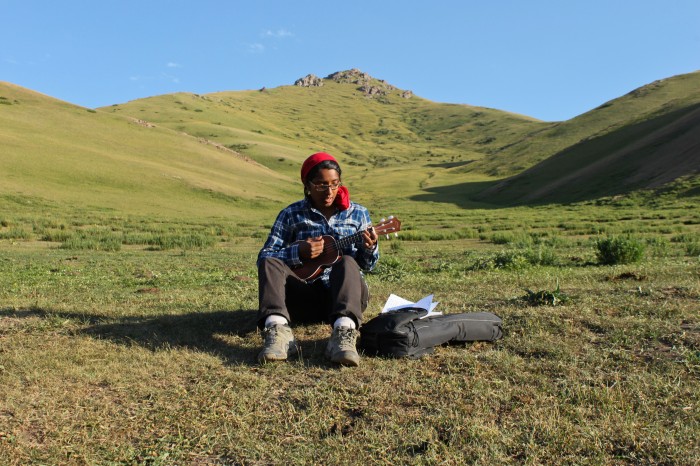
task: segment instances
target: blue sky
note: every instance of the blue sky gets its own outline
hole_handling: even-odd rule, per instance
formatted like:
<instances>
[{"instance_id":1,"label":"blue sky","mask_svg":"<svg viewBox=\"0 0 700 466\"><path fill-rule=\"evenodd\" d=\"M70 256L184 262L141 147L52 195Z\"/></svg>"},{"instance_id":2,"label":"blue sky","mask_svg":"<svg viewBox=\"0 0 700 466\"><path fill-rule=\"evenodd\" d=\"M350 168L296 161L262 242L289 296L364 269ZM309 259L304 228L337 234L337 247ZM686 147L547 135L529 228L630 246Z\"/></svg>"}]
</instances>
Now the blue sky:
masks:
<instances>
[{"instance_id":1,"label":"blue sky","mask_svg":"<svg viewBox=\"0 0 700 466\"><path fill-rule=\"evenodd\" d=\"M315 2L271 0L43 0L0 0L0 78L63 100L93 108L155 95L184 91L202 94L219 91L255 89L293 84L296 79L311 73L323 77L337 71L356 68L429 100L491 107L550 121L569 119L652 81L700 69L700 0L520 0L460 0L349 2Z\"/></svg>"}]
</instances>

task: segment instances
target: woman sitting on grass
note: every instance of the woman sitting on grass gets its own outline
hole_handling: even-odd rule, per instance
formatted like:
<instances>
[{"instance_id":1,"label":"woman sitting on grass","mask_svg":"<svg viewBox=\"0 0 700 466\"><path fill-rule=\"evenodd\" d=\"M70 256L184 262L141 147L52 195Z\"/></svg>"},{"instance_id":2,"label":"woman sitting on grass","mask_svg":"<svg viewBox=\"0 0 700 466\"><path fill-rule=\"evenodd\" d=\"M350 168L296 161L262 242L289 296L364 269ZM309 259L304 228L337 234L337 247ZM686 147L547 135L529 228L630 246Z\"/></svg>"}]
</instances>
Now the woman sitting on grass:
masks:
<instances>
[{"instance_id":1,"label":"woman sitting on grass","mask_svg":"<svg viewBox=\"0 0 700 466\"><path fill-rule=\"evenodd\" d=\"M280 212L258 257L259 297L258 326L263 330L264 346L258 357L259 362L285 360L297 351L297 345L290 326L291 322L327 322L334 327L325 354L332 362L357 367L360 359L356 349L356 339L369 298L369 292L361 270L369 271L375 267L379 257L377 235L371 227L369 214L366 208L349 200L349 192L341 183L341 170L336 160L329 154L321 152L309 156L301 167L301 179L304 186L305 198L290 205ZM323 260L331 241L324 240L323 235L338 239L362 231L360 243L350 245L343 249L341 258L330 267L326 268L316 277L304 280L297 275L301 267L314 269L318 262Z\"/></svg>"}]
</instances>

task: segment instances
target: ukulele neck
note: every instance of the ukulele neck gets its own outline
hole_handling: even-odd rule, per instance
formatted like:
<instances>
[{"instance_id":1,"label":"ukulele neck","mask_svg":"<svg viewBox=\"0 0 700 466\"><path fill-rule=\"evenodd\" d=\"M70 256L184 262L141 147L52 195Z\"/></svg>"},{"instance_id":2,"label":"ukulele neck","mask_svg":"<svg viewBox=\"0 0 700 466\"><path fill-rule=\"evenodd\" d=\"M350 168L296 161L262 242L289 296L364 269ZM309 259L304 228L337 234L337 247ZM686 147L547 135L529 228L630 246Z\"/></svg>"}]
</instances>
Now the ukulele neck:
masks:
<instances>
[{"instance_id":1,"label":"ukulele neck","mask_svg":"<svg viewBox=\"0 0 700 466\"><path fill-rule=\"evenodd\" d=\"M342 250L349 246L358 242L362 238L362 234L367 230L362 230L355 233L341 238L336 240L338 250Z\"/></svg>"}]
</instances>

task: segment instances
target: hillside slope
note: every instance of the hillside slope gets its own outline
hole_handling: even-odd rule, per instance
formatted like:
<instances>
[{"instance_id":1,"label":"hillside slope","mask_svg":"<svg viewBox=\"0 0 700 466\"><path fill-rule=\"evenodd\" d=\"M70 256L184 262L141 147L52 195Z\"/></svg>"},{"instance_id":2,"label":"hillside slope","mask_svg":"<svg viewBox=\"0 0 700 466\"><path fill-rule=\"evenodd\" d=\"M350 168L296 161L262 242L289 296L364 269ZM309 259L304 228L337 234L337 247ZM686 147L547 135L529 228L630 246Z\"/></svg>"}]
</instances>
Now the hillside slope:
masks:
<instances>
[{"instance_id":1,"label":"hillside slope","mask_svg":"<svg viewBox=\"0 0 700 466\"><path fill-rule=\"evenodd\" d=\"M218 147L199 139L131 117L117 116L72 105L8 83L0 83L0 139L3 147L0 159L0 194L33 197L72 205L116 210L126 213L166 213L170 215L230 215L234 212L253 210L255 203L275 202L291 198L295 187L293 181L230 150Z\"/></svg>"},{"instance_id":2,"label":"hillside slope","mask_svg":"<svg viewBox=\"0 0 700 466\"><path fill-rule=\"evenodd\" d=\"M527 117L485 108L430 102L356 70L335 73L325 78L306 77L317 85L281 87L256 91L224 92L206 95L180 94L153 97L110 107L106 111L140 117L188 134L209 138L237 150L274 170L292 177L296 175L300 161L311 151L321 148L333 152L343 163L358 167L363 176L378 168L388 187L394 187L406 197L415 200L431 198L422 195L440 187L452 197L461 197L461 206L469 198L482 202L510 202L523 196L521 181L502 183L478 197L472 195L480 189L473 183L483 183L522 173L529 168L558 154L566 154L567 164L589 174L586 193L562 189L568 182L527 199L564 200L608 194L609 165L599 161L616 159L622 178L627 173L647 173L652 169L625 167L633 159L619 155L619 148L644 135L700 102L700 72L677 76L651 83L566 122L542 122ZM616 184L623 190L652 186L693 172L692 160L656 177L633 176ZM665 167L678 164L675 158L664 160L668 151L653 151L652 155L637 158L637 164L661 157L658 166ZM567 171L548 172L545 164L542 177L558 179ZM534 179L528 185L542 185L541 181Z\"/></svg>"},{"instance_id":3,"label":"hillside slope","mask_svg":"<svg viewBox=\"0 0 700 466\"><path fill-rule=\"evenodd\" d=\"M465 171L484 173L501 177L514 175L574 145L618 131L627 126L633 125L684 109L700 102L700 71L659 80L636 89L625 95L605 103L590 111L567 121L553 124L538 131L528 134L522 139L510 145L503 145L491 152L489 156L465 167Z\"/></svg>"},{"instance_id":4,"label":"hillside slope","mask_svg":"<svg viewBox=\"0 0 700 466\"><path fill-rule=\"evenodd\" d=\"M183 93L157 96L94 110L82 108L6 83L0 83L0 139L4 148L0 163L0 193L41 198L108 210L188 216L248 215L261 217L300 196L298 172L301 161L312 152L324 149L334 154L347 169L343 175L358 201L379 208L433 215L430 201L452 203L460 207L503 205L519 202L567 202L657 186L681 176L697 174L697 106L700 102L700 72L681 75L652 83L566 122L546 122L492 109L428 101L354 69L322 78L307 76L302 84L255 91L232 91L202 95ZM506 174L518 175L504 180Z\"/></svg>"},{"instance_id":5,"label":"hillside slope","mask_svg":"<svg viewBox=\"0 0 700 466\"><path fill-rule=\"evenodd\" d=\"M196 136L206 137L237 150L272 169L291 175L296 174L300 162L309 152L321 148L333 153L343 162L368 169L398 167L408 164L417 167L466 164L485 157L491 146L512 144L529 134L552 125L534 119L501 111L465 105L444 104L428 101L357 70L347 70L322 79L310 75L307 86L291 85L256 91L236 91L199 95L182 93L142 99L102 109L115 113L134 116Z\"/></svg>"},{"instance_id":6,"label":"hillside slope","mask_svg":"<svg viewBox=\"0 0 700 466\"><path fill-rule=\"evenodd\" d=\"M479 194L476 198L487 199L491 202L509 204L552 202L572 202L625 193L639 188L656 188L686 175L700 175L700 104L696 104L631 125L621 127L602 136L579 143L569 148L516 176L503 181Z\"/></svg>"}]
</instances>

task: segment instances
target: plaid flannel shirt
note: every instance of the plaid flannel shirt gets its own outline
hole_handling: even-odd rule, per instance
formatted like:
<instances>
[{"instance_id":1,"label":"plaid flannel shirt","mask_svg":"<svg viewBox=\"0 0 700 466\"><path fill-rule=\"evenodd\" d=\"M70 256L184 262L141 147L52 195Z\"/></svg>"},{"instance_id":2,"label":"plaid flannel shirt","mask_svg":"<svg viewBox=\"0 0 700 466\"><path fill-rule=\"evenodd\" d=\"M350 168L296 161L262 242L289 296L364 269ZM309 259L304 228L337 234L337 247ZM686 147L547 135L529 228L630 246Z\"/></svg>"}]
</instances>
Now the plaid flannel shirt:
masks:
<instances>
[{"instance_id":1,"label":"plaid flannel shirt","mask_svg":"<svg viewBox=\"0 0 700 466\"><path fill-rule=\"evenodd\" d=\"M324 235L329 235L338 239L366 229L372 226L368 210L361 205L351 202L350 207L345 210L337 211L329 220L319 211L312 207L307 199L303 199L288 206L279 213L272 227L269 235L258 255L257 263L259 264L263 258L272 257L278 258L291 267L300 266L302 262L299 257L299 245L294 242ZM378 244L372 249L368 251L361 242L347 247L341 252L345 255L350 255L355 259L362 270L371 271L375 266L379 258ZM331 268L327 268L319 277L327 286Z\"/></svg>"}]
</instances>

